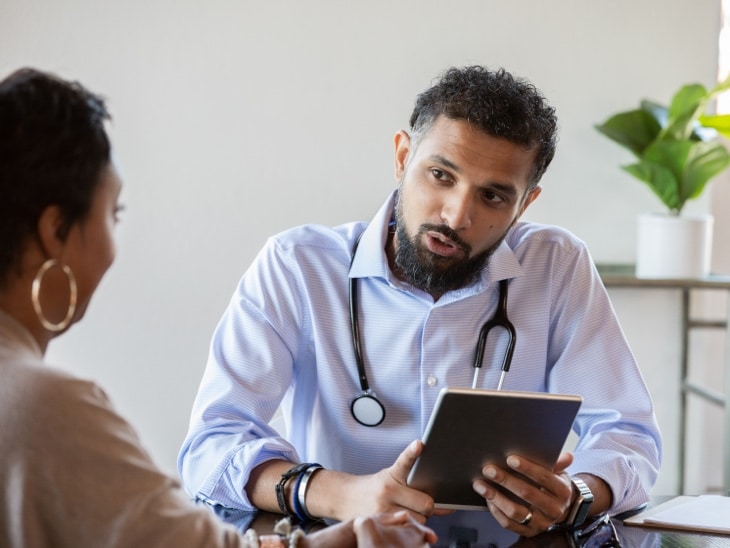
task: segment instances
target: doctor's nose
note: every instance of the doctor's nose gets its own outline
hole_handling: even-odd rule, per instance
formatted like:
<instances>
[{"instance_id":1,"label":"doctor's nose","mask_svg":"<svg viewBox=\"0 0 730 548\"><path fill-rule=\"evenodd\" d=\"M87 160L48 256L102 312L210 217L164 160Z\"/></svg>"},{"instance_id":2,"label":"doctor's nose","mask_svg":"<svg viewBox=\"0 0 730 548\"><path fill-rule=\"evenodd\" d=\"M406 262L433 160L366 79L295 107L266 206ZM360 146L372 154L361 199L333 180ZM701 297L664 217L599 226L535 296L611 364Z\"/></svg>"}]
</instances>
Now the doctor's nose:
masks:
<instances>
[{"instance_id":1,"label":"doctor's nose","mask_svg":"<svg viewBox=\"0 0 730 548\"><path fill-rule=\"evenodd\" d=\"M471 227L474 204L473 199L467 196L462 196L454 196L446 200L443 205L441 215L442 221L450 227L455 230L465 229Z\"/></svg>"}]
</instances>

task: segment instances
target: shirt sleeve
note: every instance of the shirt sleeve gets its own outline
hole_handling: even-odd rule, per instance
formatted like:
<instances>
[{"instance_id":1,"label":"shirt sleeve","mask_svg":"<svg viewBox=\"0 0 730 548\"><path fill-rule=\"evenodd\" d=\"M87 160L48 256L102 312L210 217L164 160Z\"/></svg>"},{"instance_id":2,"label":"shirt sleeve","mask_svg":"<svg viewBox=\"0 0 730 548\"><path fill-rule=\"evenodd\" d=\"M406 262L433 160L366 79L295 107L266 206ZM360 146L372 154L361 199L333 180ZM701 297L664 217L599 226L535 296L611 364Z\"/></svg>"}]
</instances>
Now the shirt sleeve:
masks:
<instances>
[{"instance_id":1,"label":"shirt sleeve","mask_svg":"<svg viewBox=\"0 0 730 548\"><path fill-rule=\"evenodd\" d=\"M206 502L230 508L255 510L244 489L252 470L261 463L275 459L300 461L296 449L269 424L292 381L294 357L302 334L300 299L297 293L300 284L278 257L275 241L270 240L244 275L214 333L204 374L193 406L189 431L178 456L178 469L185 487L191 495Z\"/></svg>"},{"instance_id":2,"label":"shirt sleeve","mask_svg":"<svg viewBox=\"0 0 730 548\"><path fill-rule=\"evenodd\" d=\"M662 442L654 411L653 402L641 373L623 333L604 286L585 247L579 247L576 260L555 267L563 281L555 285L557 294L554 300L553 323L548 353L549 371L548 383L550 392L576 393L583 396L583 403L574 427L579 439L574 451L574 462L569 469L570 474L588 473L603 479L612 490L613 504L610 513L618 513L636 508L648 501L650 491L656 480L661 462Z\"/></svg>"}]
</instances>

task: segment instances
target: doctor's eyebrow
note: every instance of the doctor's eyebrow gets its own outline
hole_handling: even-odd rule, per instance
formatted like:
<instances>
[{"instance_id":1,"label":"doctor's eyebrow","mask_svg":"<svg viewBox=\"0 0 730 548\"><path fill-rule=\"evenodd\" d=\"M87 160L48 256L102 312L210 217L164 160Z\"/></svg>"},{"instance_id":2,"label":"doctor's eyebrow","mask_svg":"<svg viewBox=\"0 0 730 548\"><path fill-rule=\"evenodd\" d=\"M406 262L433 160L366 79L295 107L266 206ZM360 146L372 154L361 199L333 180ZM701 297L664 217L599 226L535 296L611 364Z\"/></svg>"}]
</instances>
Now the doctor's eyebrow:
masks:
<instances>
[{"instance_id":1,"label":"doctor's eyebrow","mask_svg":"<svg viewBox=\"0 0 730 548\"><path fill-rule=\"evenodd\" d=\"M461 170L458 165L454 163L450 160L445 157L438 154L434 154L429 157L430 160L437 162L441 164L451 170L457 173L461 173Z\"/></svg>"}]
</instances>

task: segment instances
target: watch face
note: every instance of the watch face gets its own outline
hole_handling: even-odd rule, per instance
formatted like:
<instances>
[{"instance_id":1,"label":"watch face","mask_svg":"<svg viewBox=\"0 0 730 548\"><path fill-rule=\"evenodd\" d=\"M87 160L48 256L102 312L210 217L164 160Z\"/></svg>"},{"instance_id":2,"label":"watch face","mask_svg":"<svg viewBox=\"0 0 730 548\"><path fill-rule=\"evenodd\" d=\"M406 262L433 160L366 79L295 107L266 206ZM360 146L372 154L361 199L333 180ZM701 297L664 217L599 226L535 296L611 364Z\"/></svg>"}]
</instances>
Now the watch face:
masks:
<instances>
[{"instance_id":1,"label":"watch face","mask_svg":"<svg viewBox=\"0 0 730 548\"><path fill-rule=\"evenodd\" d=\"M578 502L579 506L574 520L572 524L574 526L580 525L585 521L591 507L592 501L585 499L581 497Z\"/></svg>"}]
</instances>

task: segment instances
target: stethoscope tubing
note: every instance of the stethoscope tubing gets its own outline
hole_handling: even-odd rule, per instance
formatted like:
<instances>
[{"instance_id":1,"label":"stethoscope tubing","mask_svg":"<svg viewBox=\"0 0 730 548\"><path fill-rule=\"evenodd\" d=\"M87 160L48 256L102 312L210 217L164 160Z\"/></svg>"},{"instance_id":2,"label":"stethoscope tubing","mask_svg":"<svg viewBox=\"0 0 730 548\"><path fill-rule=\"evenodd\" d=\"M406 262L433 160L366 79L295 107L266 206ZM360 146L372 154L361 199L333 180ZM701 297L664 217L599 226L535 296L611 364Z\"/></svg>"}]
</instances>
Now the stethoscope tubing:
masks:
<instances>
[{"instance_id":1,"label":"stethoscope tubing","mask_svg":"<svg viewBox=\"0 0 730 548\"><path fill-rule=\"evenodd\" d=\"M357 278L349 277L349 302L352 338L361 392L353 400L351 404L351 412L356 421L365 426L372 427L382 423L385 417L385 408L370 388L365 369L359 327L358 304L358 287ZM511 366L516 340L516 330L507 315L508 279L501 279L499 283L499 298L497 308L491 319L487 320L481 328L475 352L472 388L477 388L478 376L482 366L488 334L495 327L503 328L508 334L507 346L503 360L497 390L501 390L504 382L505 377ZM350 267L354 261L361 234L357 239L353 247Z\"/></svg>"},{"instance_id":2,"label":"stethoscope tubing","mask_svg":"<svg viewBox=\"0 0 730 548\"><path fill-rule=\"evenodd\" d=\"M483 363L484 351L489 333L493 328L498 327L504 329L508 336L507 346L501 367L501 373L497 388L497 390L501 390L503 385L506 374L509 370L511 365L517 336L515 327L509 319L507 315L508 280L504 279L499 281L499 295L498 306L492 318L484 323L481 329L475 353L475 357L473 365L475 370L472 384L472 388L477 388L478 375Z\"/></svg>"},{"instance_id":3,"label":"stethoscope tubing","mask_svg":"<svg viewBox=\"0 0 730 548\"><path fill-rule=\"evenodd\" d=\"M349 303L353 345L356 359L359 381L363 392L369 392L369 385L364 365L360 335L359 330L358 305L358 287L356 278L349 278Z\"/></svg>"}]
</instances>

